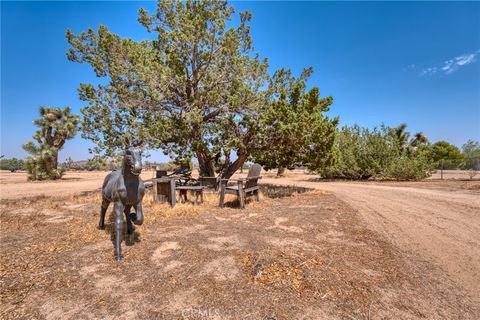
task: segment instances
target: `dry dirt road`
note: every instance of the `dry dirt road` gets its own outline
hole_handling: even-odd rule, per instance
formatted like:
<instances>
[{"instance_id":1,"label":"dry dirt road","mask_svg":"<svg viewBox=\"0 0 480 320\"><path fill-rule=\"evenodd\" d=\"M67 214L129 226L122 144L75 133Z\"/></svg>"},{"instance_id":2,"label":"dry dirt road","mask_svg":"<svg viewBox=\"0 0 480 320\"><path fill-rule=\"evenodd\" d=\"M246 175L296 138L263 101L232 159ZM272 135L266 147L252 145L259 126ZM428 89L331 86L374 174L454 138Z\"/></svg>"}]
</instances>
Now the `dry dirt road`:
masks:
<instances>
[{"instance_id":1,"label":"dry dirt road","mask_svg":"<svg viewBox=\"0 0 480 320\"><path fill-rule=\"evenodd\" d=\"M480 301L480 191L476 190L467 190L459 188L460 182L442 186L437 183L369 183L347 182L325 182L315 181L311 176L295 174L285 178L267 178L262 182L286 185L293 185L323 190L331 192L354 208L357 209L370 228L384 235L400 248L410 251L438 266L446 272L450 278L472 295L472 299Z\"/></svg>"}]
</instances>

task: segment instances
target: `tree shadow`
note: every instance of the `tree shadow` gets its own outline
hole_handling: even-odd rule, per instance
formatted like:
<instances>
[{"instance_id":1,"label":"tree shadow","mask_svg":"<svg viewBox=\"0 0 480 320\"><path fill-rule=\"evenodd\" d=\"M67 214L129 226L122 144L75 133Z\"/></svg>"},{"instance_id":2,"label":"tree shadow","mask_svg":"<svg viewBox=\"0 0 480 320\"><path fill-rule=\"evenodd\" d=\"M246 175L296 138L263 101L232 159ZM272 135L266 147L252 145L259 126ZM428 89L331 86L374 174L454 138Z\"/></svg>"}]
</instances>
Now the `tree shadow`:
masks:
<instances>
[{"instance_id":1,"label":"tree shadow","mask_svg":"<svg viewBox=\"0 0 480 320\"><path fill-rule=\"evenodd\" d=\"M59 180L66 181L78 181L82 179L81 177L63 177Z\"/></svg>"},{"instance_id":2,"label":"tree shadow","mask_svg":"<svg viewBox=\"0 0 480 320\"><path fill-rule=\"evenodd\" d=\"M261 185L260 186L260 190L265 197L274 199L288 197L292 196L294 194L299 194L307 192L312 190L314 189L295 186L283 186L271 184L263 184Z\"/></svg>"},{"instance_id":3,"label":"tree shadow","mask_svg":"<svg viewBox=\"0 0 480 320\"><path fill-rule=\"evenodd\" d=\"M270 184L261 184L260 187L260 191L265 197L273 199L277 199L291 196L294 194L299 194L307 192L314 189L294 186L285 186ZM235 199L225 202L223 206L230 208L240 208L240 203L237 197ZM249 203L256 201L254 196L250 196L245 199L245 203L246 207Z\"/></svg>"}]
</instances>

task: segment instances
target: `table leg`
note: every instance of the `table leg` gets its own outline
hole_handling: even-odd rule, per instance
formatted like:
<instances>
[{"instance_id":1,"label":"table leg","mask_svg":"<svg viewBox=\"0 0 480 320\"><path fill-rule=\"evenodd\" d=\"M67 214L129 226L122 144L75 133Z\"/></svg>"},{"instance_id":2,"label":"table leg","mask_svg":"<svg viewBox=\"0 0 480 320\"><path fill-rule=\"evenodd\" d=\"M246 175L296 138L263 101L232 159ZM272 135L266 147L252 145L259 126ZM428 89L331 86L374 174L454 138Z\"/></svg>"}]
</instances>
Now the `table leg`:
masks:
<instances>
[{"instance_id":1,"label":"table leg","mask_svg":"<svg viewBox=\"0 0 480 320\"><path fill-rule=\"evenodd\" d=\"M175 207L176 203L176 194L175 181L176 180L172 179L170 181L170 201L171 207Z\"/></svg>"}]
</instances>

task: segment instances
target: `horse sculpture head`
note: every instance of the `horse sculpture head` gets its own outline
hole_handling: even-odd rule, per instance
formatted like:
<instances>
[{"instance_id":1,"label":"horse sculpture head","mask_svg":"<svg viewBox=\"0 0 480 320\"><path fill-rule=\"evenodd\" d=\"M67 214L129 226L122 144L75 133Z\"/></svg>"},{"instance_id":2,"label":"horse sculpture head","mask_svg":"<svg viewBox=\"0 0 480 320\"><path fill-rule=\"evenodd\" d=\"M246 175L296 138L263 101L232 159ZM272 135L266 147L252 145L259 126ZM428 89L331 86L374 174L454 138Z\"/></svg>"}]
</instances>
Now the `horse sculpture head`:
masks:
<instances>
[{"instance_id":1,"label":"horse sculpture head","mask_svg":"<svg viewBox=\"0 0 480 320\"><path fill-rule=\"evenodd\" d=\"M125 145L126 143L124 158L124 163L125 169L130 171L130 173L136 176L140 175L142 168L142 149L141 147L142 141L137 142L132 144L130 144L128 139L125 139Z\"/></svg>"}]
</instances>

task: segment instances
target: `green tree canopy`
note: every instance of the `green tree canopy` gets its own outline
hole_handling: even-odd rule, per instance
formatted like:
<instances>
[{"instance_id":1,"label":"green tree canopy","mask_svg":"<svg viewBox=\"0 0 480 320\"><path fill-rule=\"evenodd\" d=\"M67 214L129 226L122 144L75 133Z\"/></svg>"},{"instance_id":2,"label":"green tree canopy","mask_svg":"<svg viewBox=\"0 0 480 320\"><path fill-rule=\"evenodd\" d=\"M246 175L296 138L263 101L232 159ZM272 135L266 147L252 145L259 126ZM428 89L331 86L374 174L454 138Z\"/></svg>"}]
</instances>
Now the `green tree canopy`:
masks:
<instances>
[{"instance_id":1,"label":"green tree canopy","mask_svg":"<svg viewBox=\"0 0 480 320\"><path fill-rule=\"evenodd\" d=\"M153 148L162 148L166 153L182 159L194 154L198 160L202 174L212 176L217 162L223 157L224 175L229 176L250 156L252 139L258 131L259 110L265 105L265 93L261 90L267 79L267 63L253 51L249 22L252 16L247 12L240 13L238 26L226 27L235 10L224 1L189 1L184 2L176 1L159 1L155 14L150 14L144 9L139 10L139 22L151 33L157 35L155 40L136 41L122 38L101 25L96 32L92 29L74 35L69 29L66 35L71 47L67 54L71 61L90 64L98 77L108 78L108 83L95 86L91 84L81 84L79 90L80 98L89 104L81 110L84 115L82 136L95 142L97 147L92 151L111 155L121 146L125 134L140 136ZM230 152L236 152L237 161L230 161Z\"/></svg>"},{"instance_id":2,"label":"green tree canopy","mask_svg":"<svg viewBox=\"0 0 480 320\"><path fill-rule=\"evenodd\" d=\"M462 159L463 157L460 151L456 146L451 144L446 141L439 141L437 142L432 144L431 148L432 152L432 157L433 161L437 162L441 160L455 160Z\"/></svg>"},{"instance_id":3,"label":"green tree canopy","mask_svg":"<svg viewBox=\"0 0 480 320\"><path fill-rule=\"evenodd\" d=\"M280 69L272 77L269 88L269 100L267 108L262 112L260 119L260 128L258 138L258 143L253 154L253 160L262 165L267 169L278 168L279 176L282 172L282 168L290 168L298 165L317 166L326 165L331 159L331 149L334 140L338 119L330 119L323 114L330 109L329 108L333 101L333 97L320 98L319 88L315 87L307 91L306 83L312 72L311 68L304 70L299 78L292 77L290 70Z\"/></svg>"}]
</instances>

